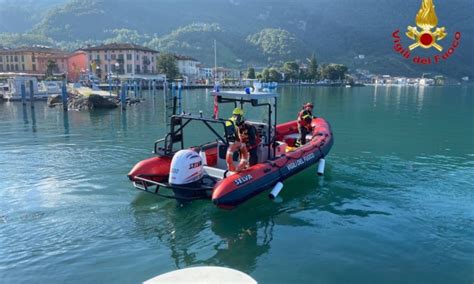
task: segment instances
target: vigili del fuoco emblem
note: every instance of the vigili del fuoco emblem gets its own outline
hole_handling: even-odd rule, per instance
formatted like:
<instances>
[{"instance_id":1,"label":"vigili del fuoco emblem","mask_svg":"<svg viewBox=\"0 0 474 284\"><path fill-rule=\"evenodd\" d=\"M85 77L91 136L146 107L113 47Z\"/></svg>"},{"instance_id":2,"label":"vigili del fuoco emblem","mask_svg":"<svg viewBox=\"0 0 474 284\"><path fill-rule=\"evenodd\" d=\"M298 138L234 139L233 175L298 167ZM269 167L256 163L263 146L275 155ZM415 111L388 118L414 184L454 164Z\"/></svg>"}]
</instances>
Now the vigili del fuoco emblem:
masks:
<instances>
[{"instance_id":1,"label":"vigili del fuoco emblem","mask_svg":"<svg viewBox=\"0 0 474 284\"><path fill-rule=\"evenodd\" d=\"M454 35L450 45L445 48L439 43L442 40L448 35L444 26L438 27L438 18L433 0L422 0L421 6L416 16L416 26L408 26L405 34L407 37L415 42L406 47L403 44L399 29L393 32L392 36L394 44L393 48L397 53L401 54L403 58L410 60L414 63L424 65L437 64L451 57L459 46L461 39L461 33L458 31L453 33ZM425 54L424 52L416 52L416 54L411 53L419 47L426 49L434 48L439 52Z\"/></svg>"},{"instance_id":2,"label":"vigili del fuoco emblem","mask_svg":"<svg viewBox=\"0 0 474 284\"><path fill-rule=\"evenodd\" d=\"M421 30L416 27L408 26L408 30L406 34L409 38L416 41L416 42L409 46L409 49L412 50L418 47L427 48L435 47L440 53L444 48L436 42L439 41L446 37L447 34L444 27L436 27L438 24L438 20L435 9L435 6L432 0L422 0L422 5L416 16L416 24ZM437 28L433 31L431 30Z\"/></svg>"}]
</instances>

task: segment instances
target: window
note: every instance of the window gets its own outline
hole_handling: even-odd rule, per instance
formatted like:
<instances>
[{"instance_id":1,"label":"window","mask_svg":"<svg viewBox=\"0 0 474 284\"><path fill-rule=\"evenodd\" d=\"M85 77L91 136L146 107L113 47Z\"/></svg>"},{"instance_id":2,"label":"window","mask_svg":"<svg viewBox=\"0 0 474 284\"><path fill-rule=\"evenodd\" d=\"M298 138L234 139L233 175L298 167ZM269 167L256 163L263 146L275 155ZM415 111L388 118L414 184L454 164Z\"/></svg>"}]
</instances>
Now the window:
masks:
<instances>
[{"instance_id":1,"label":"window","mask_svg":"<svg viewBox=\"0 0 474 284\"><path fill-rule=\"evenodd\" d=\"M105 54L104 56L104 60L110 60L108 58L108 54Z\"/></svg>"},{"instance_id":2,"label":"window","mask_svg":"<svg viewBox=\"0 0 474 284\"><path fill-rule=\"evenodd\" d=\"M132 64L127 64L127 73L132 73L133 69L132 71Z\"/></svg>"},{"instance_id":3,"label":"window","mask_svg":"<svg viewBox=\"0 0 474 284\"><path fill-rule=\"evenodd\" d=\"M0 67L0 72L3 72L3 64L1 64Z\"/></svg>"},{"instance_id":4,"label":"window","mask_svg":"<svg viewBox=\"0 0 474 284\"><path fill-rule=\"evenodd\" d=\"M123 61L124 59L124 55L123 54L119 54L118 56L118 60L119 60Z\"/></svg>"},{"instance_id":5,"label":"window","mask_svg":"<svg viewBox=\"0 0 474 284\"><path fill-rule=\"evenodd\" d=\"M132 60L132 53L131 55L130 53L126 55L126 59L128 60Z\"/></svg>"},{"instance_id":6,"label":"window","mask_svg":"<svg viewBox=\"0 0 474 284\"><path fill-rule=\"evenodd\" d=\"M138 59L139 61L140 57L137 53L136 58L137 61Z\"/></svg>"},{"instance_id":7,"label":"window","mask_svg":"<svg viewBox=\"0 0 474 284\"><path fill-rule=\"evenodd\" d=\"M92 61L93 59L93 57L91 53L89 56L89 61Z\"/></svg>"},{"instance_id":8,"label":"window","mask_svg":"<svg viewBox=\"0 0 474 284\"><path fill-rule=\"evenodd\" d=\"M6 62L9 62L9 56L8 55L4 58L6 58Z\"/></svg>"},{"instance_id":9,"label":"window","mask_svg":"<svg viewBox=\"0 0 474 284\"><path fill-rule=\"evenodd\" d=\"M21 55L21 61L24 62L24 55Z\"/></svg>"},{"instance_id":10,"label":"window","mask_svg":"<svg viewBox=\"0 0 474 284\"><path fill-rule=\"evenodd\" d=\"M15 71L19 71L19 67L18 64L15 64Z\"/></svg>"},{"instance_id":11,"label":"window","mask_svg":"<svg viewBox=\"0 0 474 284\"><path fill-rule=\"evenodd\" d=\"M33 71L36 71L36 65L34 63L32 66Z\"/></svg>"},{"instance_id":12,"label":"window","mask_svg":"<svg viewBox=\"0 0 474 284\"><path fill-rule=\"evenodd\" d=\"M100 54L97 54L96 58L99 62L100 60Z\"/></svg>"},{"instance_id":13,"label":"window","mask_svg":"<svg viewBox=\"0 0 474 284\"><path fill-rule=\"evenodd\" d=\"M140 65L136 65L136 70L135 71L136 73L140 73Z\"/></svg>"},{"instance_id":14,"label":"window","mask_svg":"<svg viewBox=\"0 0 474 284\"><path fill-rule=\"evenodd\" d=\"M36 60L34 52L32 55L32 62L35 62Z\"/></svg>"},{"instance_id":15,"label":"window","mask_svg":"<svg viewBox=\"0 0 474 284\"><path fill-rule=\"evenodd\" d=\"M108 67L107 63L104 67L106 68L104 68L106 73L110 72L108 71Z\"/></svg>"},{"instance_id":16,"label":"window","mask_svg":"<svg viewBox=\"0 0 474 284\"><path fill-rule=\"evenodd\" d=\"M14 58L12 54L10 57L10 61L13 62L14 61L13 57Z\"/></svg>"},{"instance_id":17,"label":"window","mask_svg":"<svg viewBox=\"0 0 474 284\"><path fill-rule=\"evenodd\" d=\"M6 71L10 71L9 65L7 63L6 67Z\"/></svg>"},{"instance_id":18,"label":"window","mask_svg":"<svg viewBox=\"0 0 474 284\"><path fill-rule=\"evenodd\" d=\"M114 54L112 54L111 57L112 60L116 60L116 55Z\"/></svg>"},{"instance_id":19,"label":"window","mask_svg":"<svg viewBox=\"0 0 474 284\"><path fill-rule=\"evenodd\" d=\"M25 64L22 64L22 71L25 71Z\"/></svg>"},{"instance_id":20,"label":"window","mask_svg":"<svg viewBox=\"0 0 474 284\"><path fill-rule=\"evenodd\" d=\"M3 56L0 56L0 62L3 62Z\"/></svg>"}]
</instances>

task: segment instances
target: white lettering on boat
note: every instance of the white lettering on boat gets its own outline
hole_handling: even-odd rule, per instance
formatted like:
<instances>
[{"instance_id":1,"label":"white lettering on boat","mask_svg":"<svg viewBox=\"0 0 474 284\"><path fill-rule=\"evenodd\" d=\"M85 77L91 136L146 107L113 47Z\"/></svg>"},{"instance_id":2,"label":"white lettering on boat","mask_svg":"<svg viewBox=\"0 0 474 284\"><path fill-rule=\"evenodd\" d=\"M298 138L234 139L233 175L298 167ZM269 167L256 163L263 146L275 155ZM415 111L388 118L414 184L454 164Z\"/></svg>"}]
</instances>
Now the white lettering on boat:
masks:
<instances>
[{"instance_id":1,"label":"white lettering on boat","mask_svg":"<svg viewBox=\"0 0 474 284\"><path fill-rule=\"evenodd\" d=\"M314 159L315 157L314 153L311 153L295 161L290 163L286 166L289 171L290 169L290 171L302 166Z\"/></svg>"},{"instance_id":2,"label":"white lettering on boat","mask_svg":"<svg viewBox=\"0 0 474 284\"><path fill-rule=\"evenodd\" d=\"M252 175L248 174L249 175L243 176L235 180L234 179L234 183L238 186L239 186L253 179Z\"/></svg>"}]
</instances>

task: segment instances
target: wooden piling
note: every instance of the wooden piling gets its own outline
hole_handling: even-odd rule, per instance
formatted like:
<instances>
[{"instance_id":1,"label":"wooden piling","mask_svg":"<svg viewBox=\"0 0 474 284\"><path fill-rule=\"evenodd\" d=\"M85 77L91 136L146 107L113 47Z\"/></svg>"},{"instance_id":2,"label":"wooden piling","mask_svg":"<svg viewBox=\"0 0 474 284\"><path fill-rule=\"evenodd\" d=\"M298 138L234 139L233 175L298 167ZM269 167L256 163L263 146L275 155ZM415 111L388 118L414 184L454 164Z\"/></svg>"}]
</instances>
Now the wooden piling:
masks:
<instances>
[{"instance_id":1,"label":"wooden piling","mask_svg":"<svg viewBox=\"0 0 474 284\"><path fill-rule=\"evenodd\" d=\"M31 108L34 108L34 84L33 80L31 80L29 81L30 93L30 100Z\"/></svg>"},{"instance_id":2,"label":"wooden piling","mask_svg":"<svg viewBox=\"0 0 474 284\"><path fill-rule=\"evenodd\" d=\"M67 83L64 79L62 86L62 100L63 110L66 111L68 110L68 100L67 87L66 85Z\"/></svg>"},{"instance_id":3,"label":"wooden piling","mask_svg":"<svg viewBox=\"0 0 474 284\"><path fill-rule=\"evenodd\" d=\"M21 86L21 93L22 103L24 107L26 104L26 87L24 83L22 83Z\"/></svg>"}]
</instances>

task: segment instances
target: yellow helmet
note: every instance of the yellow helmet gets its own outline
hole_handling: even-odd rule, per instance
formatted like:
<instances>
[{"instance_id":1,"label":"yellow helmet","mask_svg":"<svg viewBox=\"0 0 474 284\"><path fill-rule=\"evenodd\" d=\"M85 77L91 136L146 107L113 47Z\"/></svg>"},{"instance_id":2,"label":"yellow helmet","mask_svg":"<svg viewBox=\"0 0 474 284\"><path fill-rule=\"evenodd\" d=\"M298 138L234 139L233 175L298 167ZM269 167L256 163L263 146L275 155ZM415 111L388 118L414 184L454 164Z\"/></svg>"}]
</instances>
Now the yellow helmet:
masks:
<instances>
[{"instance_id":1,"label":"yellow helmet","mask_svg":"<svg viewBox=\"0 0 474 284\"><path fill-rule=\"evenodd\" d=\"M243 110L241 108L237 107L233 110L233 114L232 112L233 115L238 115L243 116L244 114Z\"/></svg>"}]
</instances>

